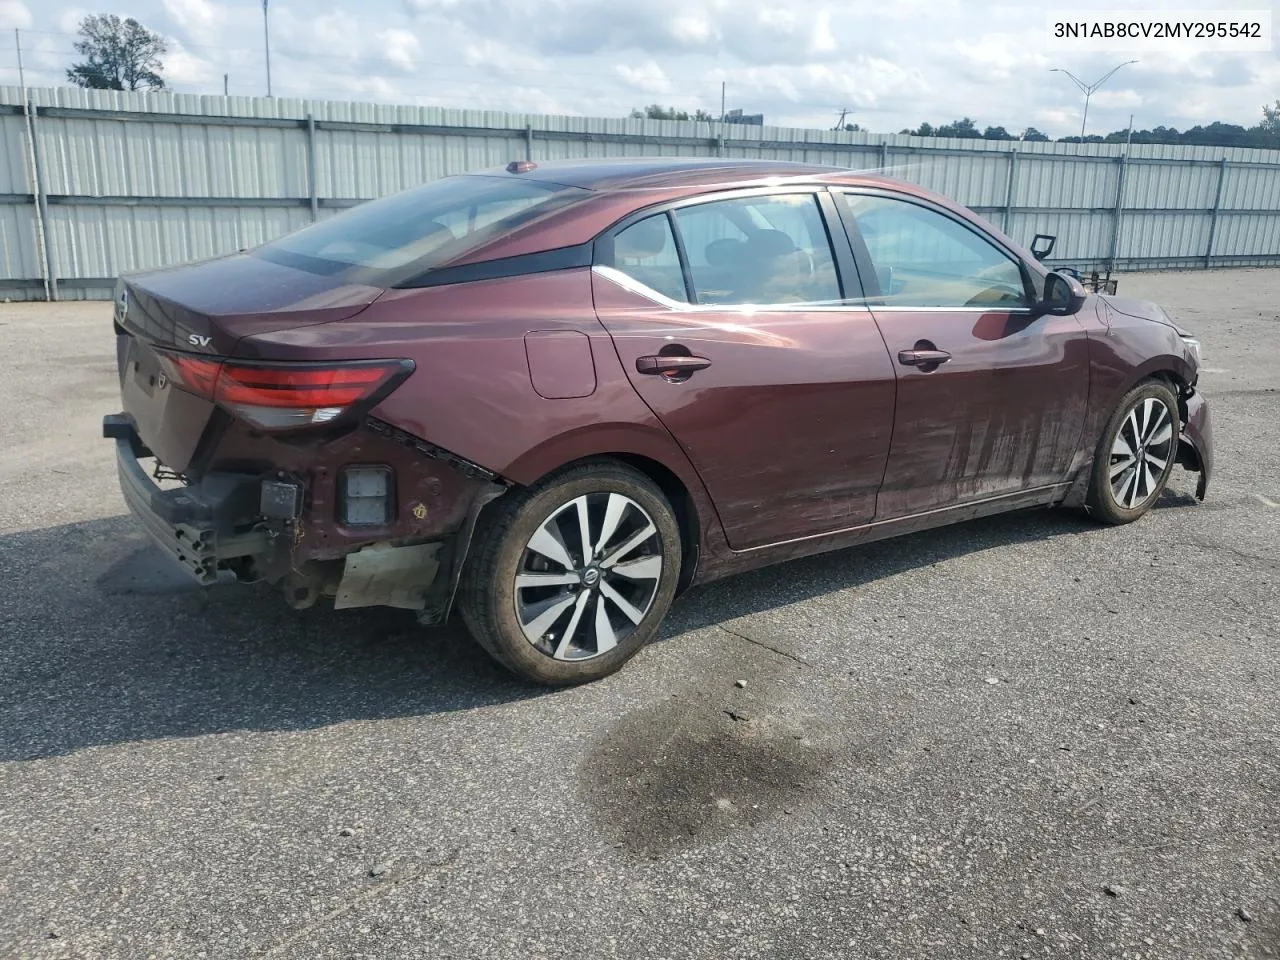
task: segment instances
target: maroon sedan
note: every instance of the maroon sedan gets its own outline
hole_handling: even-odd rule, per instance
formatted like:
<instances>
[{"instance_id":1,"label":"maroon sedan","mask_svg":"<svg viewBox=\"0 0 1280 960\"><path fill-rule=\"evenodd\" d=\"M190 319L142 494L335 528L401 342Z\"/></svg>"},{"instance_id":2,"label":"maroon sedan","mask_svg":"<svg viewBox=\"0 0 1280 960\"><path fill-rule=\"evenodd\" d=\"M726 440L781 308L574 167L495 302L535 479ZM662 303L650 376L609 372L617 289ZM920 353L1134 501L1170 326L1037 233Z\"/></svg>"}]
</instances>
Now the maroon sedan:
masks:
<instances>
[{"instance_id":1,"label":"maroon sedan","mask_svg":"<svg viewBox=\"0 0 1280 960\"><path fill-rule=\"evenodd\" d=\"M636 159L511 165L504 170L446 178L348 212L245 254L126 278L119 287L115 321L124 412L107 418L126 501L155 541L202 584L227 576L277 583L296 607L330 596L336 608L384 604L417 610L423 623L443 622L455 604L474 637L502 664L538 682L570 685L615 671L653 635L676 594L691 584L791 558L1019 508L1078 505L1108 524L1135 521L1158 499L1176 462L1198 473L1202 499L1212 464L1209 412L1198 390L1199 344L1154 304L1089 294L962 207L904 182L817 166L728 160Z\"/></svg>"}]
</instances>

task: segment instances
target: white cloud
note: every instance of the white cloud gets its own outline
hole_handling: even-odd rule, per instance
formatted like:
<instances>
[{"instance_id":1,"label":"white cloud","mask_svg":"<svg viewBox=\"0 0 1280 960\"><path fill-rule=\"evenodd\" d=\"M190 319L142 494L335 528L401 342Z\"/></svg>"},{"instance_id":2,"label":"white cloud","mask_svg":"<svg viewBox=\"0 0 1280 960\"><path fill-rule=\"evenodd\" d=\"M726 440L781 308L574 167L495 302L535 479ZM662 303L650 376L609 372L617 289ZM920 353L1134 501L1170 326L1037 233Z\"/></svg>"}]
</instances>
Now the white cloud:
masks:
<instances>
[{"instance_id":1,"label":"white cloud","mask_svg":"<svg viewBox=\"0 0 1280 960\"><path fill-rule=\"evenodd\" d=\"M197 35L204 34L213 29L220 19L222 8L206 0L163 0L164 9L182 31Z\"/></svg>"},{"instance_id":2,"label":"white cloud","mask_svg":"<svg viewBox=\"0 0 1280 960\"><path fill-rule=\"evenodd\" d=\"M832 28L832 16L830 8L823 8L814 20L810 35L810 51L817 56L836 52L839 45Z\"/></svg>"},{"instance_id":3,"label":"white cloud","mask_svg":"<svg viewBox=\"0 0 1280 960\"><path fill-rule=\"evenodd\" d=\"M669 93L672 88L672 83L660 66L651 59L636 67L624 64L615 65L616 74L631 88L649 94L657 95Z\"/></svg>"},{"instance_id":4,"label":"white cloud","mask_svg":"<svg viewBox=\"0 0 1280 960\"><path fill-rule=\"evenodd\" d=\"M710 21L706 14L699 11L681 14L675 17L670 24L670 31L672 36L682 43L697 44L705 44L713 36L713 29Z\"/></svg>"},{"instance_id":5,"label":"white cloud","mask_svg":"<svg viewBox=\"0 0 1280 960\"><path fill-rule=\"evenodd\" d=\"M80 23L89 13L85 8L73 7L65 8L58 14L56 22L60 30L65 33L75 33Z\"/></svg>"},{"instance_id":6,"label":"white cloud","mask_svg":"<svg viewBox=\"0 0 1280 960\"><path fill-rule=\"evenodd\" d=\"M415 70L421 51L420 41L414 33L401 28L391 28L380 31L375 38L383 58L398 67L404 72L410 73Z\"/></svg>"},{"instance_id":7,"label":"white cloud","mask_svg":"<svg viewBox=\"0 0 1280 960\"><path fill-rule=\"evenodd\" d=\"M1099 90L1091 99L1091 106L1106 109L1130 109L1140 107L1144 104L1143 98L1137 91L1130 89L1121 89L1119 90Z\"/></svg>"},{"instance_id":8,"label":"white cloud","mask_svg":"<svg viewBox=\"0 0 1280 960\"><path fill-rule=\"evenodd\" d=\"M719 113L721 80L727 82L727 107L764 113L768 123L830 126L844 107L853 112L846 120L878 132L970 116L977 125L1035 126L1055 136L1078 132L1083 99L1072 83L1049 67L1063 67L1091 82L1118 62L1108 55L1043 55L1044 4L959 0L892 0L872 5L820 0L364 0L270 0L273 89L277 96L348 99L619 117L649 101ZM1123 128L1132 112L1139 127L1222 121L1256 124L1262 104L1280 96L1280 62L1274 54L1183 53L1142 55L1094 96L1089 112L1091 133ZM128 11L171 40L165 73L179 92L221 92L221 76L227 71L233 94L265 93L261 0L132 0ZM61 83L85 0L0 0L0 24L30 29L28 82Z\"/></svg>"},{"instance_id":9,"label":"white cloud","mask_svg":"<svg viewBox=\"0 0 1280 960\"><path fill-rule=\"evenodd\" d=\"M188 51L178 41L170 41L168 52L163 59L163 73L170 85L215 86L221 93L221 71L209 61Z\"/></svg>"},{"instance_id":10,"label":"white cloud","mask_svg":"<svg viewBox=\"0 0 1280 960\"><path fill-rule=\"evenodd\" d=\"M26 5L18 0L0 0L0 27L9 29L18 28L25 29L31 27L33 22L31 14Z\"/></svg>"}]
</instances>

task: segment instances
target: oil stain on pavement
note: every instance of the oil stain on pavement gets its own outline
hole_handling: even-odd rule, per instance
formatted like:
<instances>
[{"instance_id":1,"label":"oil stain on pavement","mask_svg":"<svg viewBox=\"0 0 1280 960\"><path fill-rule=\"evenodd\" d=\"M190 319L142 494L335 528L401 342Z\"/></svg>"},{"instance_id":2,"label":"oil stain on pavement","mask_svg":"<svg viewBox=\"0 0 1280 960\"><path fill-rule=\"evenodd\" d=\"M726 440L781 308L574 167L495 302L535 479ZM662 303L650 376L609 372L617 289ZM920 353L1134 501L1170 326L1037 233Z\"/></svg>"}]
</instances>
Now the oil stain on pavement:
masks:
<instances>
[{"instance_id":1,"label":"oil stain on pavement","mask_svg":"<svg viewBox=\"0 0 1280 960\"><path fill-rule=\"evenodd\" d=\"M580 773L580 796L589 815L601 831L628 854L641 858L657 858L665 853L721 839L762 824L804 805L828 770L831 755L808 740L802 731L752 709L720 709L700 698L679 697L625 715L584 760Z\"/></svg>"}]
</instances>

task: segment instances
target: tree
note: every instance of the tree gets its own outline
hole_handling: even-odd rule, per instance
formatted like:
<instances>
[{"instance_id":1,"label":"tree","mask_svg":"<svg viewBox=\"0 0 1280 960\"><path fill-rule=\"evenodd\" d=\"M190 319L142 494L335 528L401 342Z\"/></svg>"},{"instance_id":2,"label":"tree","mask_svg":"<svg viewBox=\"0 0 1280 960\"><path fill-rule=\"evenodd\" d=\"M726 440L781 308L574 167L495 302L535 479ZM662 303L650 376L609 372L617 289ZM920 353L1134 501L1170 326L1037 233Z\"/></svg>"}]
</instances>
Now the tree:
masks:
<instances>
[{"instance_id":1,"label":"tree","mask_svg":"<svg viewBox=\"0 0 1280 960\"><path fill-rule=\"evenodd\" d=\"M984 139L993 140L1011 140L1015 138L1002 126L988 126L984 131L982 135Z\"/></svg>"},{"instance_id":2,"label":"tree","mask_svg":"<svg viewBox=\"0 0 1280 960\"><path fill-rule=\"evenodd\" d=\"M132 18L121 18L113 14L88 15L81 20L78 31L81 38L73 47L86 60L74 64L66 73L71 83L84 88L133 91L141 87L154 90L164 89L162 56L168 51L164 38L149 30Z\"/></svg>"},{"instance_id":3,"label":"tree","mask_svg":"<svg viewBox=\"0 0 1280 960\"><path fill-rule=\"evenodd\" d=\"M934 135L940 137L977 139L981 137L981 133L977 129L973 121L969 117L964 118L941 126L936 129Z\"/></svg>"},{"instance_id":4,"label":"tree","mask_svg":"<svg viewBox=\"0 0 1280 960\"><path fill-rule=\"evenodd\" d=\"M1049 140L1048 136L1037 129L1030 126L1023 131L1021 138L1023 141L1040 142L1045 142Z\"/></svg>"},{"instance_id":5,"label":"tree","mask_svg":"<svg viewBox=\"0 0 1280 960\"><path fill-rule=\"evenodd\" d=\"M633 119L687 120L692 119L696 121L715 121L715 117L707 111L700 109L696 110L692 118L687 111L679 110L673 107L664 107L659 104L651 104L642 109L633 109L629 116Z\"/></svg>"},{"instance_id":6,"label":"tree","mask_svg":"<svg viewBox=\"0 0 1280 960\"><path fill-rule=\"evenodd\" d=\"M1275 135L1280 135L1280 100L1276 100L1274 106L1269 106L1265 105L1262 107L1264 118L1260 126L1261 130L1265 133Z\"/></svg>"}]
</instances>

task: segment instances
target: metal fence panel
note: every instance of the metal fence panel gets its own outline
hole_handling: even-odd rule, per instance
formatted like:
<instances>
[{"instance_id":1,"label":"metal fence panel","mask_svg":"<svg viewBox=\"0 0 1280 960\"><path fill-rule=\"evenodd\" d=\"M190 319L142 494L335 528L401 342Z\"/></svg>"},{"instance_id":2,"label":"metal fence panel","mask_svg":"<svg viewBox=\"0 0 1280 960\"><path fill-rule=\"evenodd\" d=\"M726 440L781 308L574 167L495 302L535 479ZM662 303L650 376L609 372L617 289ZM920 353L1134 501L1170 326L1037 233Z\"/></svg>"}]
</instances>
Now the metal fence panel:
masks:
<instances>
[{"instance_id":1,"label":"metal fence panel","mask_svg":"<svg viewBox=\"0 0 1280 960\"><path fill-rule=\"evenodd\" d=\"M0 192L7 194L27 194L31 191L24 116L18 114L0 115L0 136L3 142L0 146Z\"/></svg>"},{"instance_id":2,"label":"metal fence panel","mask_svg":"<svg viewBox=\"0 0 1280 960\"><path fill-rule=\"evenodd\" d=\"M1229 166L1222 197L1222 208L1255 211L1260 210L1280 210L1280 178L1275 170L1259 167L1243 168Z\"/></svg>"},{"instance_id":3,"label":"metal fence panel","mask_svg":"<svg viewBox=\"0 0 1280 960\"><path fill-rule=\"evenodd\" d=\"M529 157L537 161L593 157L712 156L801 161L889 173L965 202L1023 244L1040 232L1059 236L1051 263L1085 268L1280 263L1280 151L1148 144L1079 144L943 139L684 121L571 117L425 107L241 97L129 93L60 88L25 91L38 110L34 120L42 192L48 196L47 250L63 296L109 296L115 274L234 252L335 213L334 208L401 190L432 179ZM42 248L38 243L22 90L0 86L0 285L8 296L43 296Z\"/></svg>"},{"instance_id":4,"label":"metal fence panel","mask_svg":"<svg viewBox=\"0 0 1280 960\"><path fill-rule=\"evenodd\" d=\"M1280 251L1280 216L1235 215L1222 218L1219 223L1217 236L1215 240L1215 256L1247 258L1256 258L1258 251Z\"/></svg>"},{"instance_id":5,"label":"metal fence panel","mask_svg":"<svg viewBox=\"0 0 1280 960\"><path fill-rule=\"evenodd\" d=\"M0 246L0 277L13 278L41 277L41 270L36 241L34 207L29 205L0 204L0 238L4 239ZM15 294L10 290L0 290L0 297L9 297ZM43 297L43 288L39 292Z\"/></svg>"}]
</instances>

